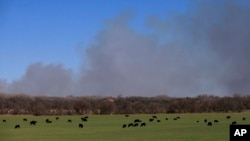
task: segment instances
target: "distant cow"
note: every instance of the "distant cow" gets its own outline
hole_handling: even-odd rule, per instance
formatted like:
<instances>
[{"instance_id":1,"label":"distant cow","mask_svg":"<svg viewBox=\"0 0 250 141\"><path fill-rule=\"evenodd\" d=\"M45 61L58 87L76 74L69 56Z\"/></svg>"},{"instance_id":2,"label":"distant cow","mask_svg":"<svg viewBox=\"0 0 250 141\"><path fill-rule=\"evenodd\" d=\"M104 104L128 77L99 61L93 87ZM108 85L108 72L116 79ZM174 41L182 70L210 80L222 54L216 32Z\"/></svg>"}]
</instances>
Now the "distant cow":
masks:
<instances>
[{"instance_id":1,"label":"distant cow","mask_svg":"<svg viewBox=\"0 0 250 141\"><path fill-rule=\"evenodd\" d=\"M207 124L208 126L212 126L212 122L208 122Z\"/></svg>"},{"instance_id":2,"label":"distant cow","mask_svg":"<svg viewBox=\"0 0 250 141\"><path fill-rule=\"evenodd\" d=\"M30 121L30 125L36 125L37 121Z\"/></svg>"},{"instance_id":3,"label":"distant cow","mask_svg":"<svg viewBox=\"0 0 250 141\"><path fill-rule=\"evenodd\" d=\"M214 123L218 123L219 121L218 120L214 120Z\"/></svg>"},{"instance_id":4,"label":"distant cow","mask_svg":"<svg viewBox=\"0 0 250 141\"><path fill-rule=\"evenodd\" d=\"M153 115L155 116L153 116L151 117L156 119L157 117L158 116Z\"/></svg>"},{"instance_id":5,"label":"distant cow","mask_svg":"<svg viewBox=\"0 0 250 141\"><path fill-rule=\"evenodd\" d=\"M242 120L246 120L245 116L244 118L243 116Z\"/></svg>"},{"instance_id":6,"label":"distant cow","mask_svg":"<svg viewBox=\"0 0 250 141\"><path fill-rule=\"evenodd\" d=\"M2 119L2 122L6 122L5 118L3 121Z\"/></svg>"},{"instance_id":7,"label":"distant cow","mask_svg":"<svg viewBox=\"0 0 250 141\"><path fill-rule=\"evenodd\" d=\"M21 128L20 127L20 125L15 125L15 129Z\"/></svg>"},{"instance_id":8,"label":"distant cow","mask_svg":"<svg viewBox=\"0 0 250 141\"><path fill-rule=\"evenodd\" d=\"M126 128L126 124L123 124L122 128Z\"/></svg>"},{"instance_id":9,"label":"distant cow","mask_svg":"<svg viewBox=\"0 0 250 141\"><path fill-rule=\"evenodd\" d=\"M195 121L198 123L199 123L199 120Z\"/></svg>"},{"instance_id":10,"label":"distant cow","mask_svg":"<svg viewBox=\"0 0 250 141\"><path fill-rule=\"evenodd\" d=\"M79 124L79 126L78 124L79 128L83 128L83 124Z\"/></svg>"},{"instance_id":11,"label":"distant cow","mask_svg":"<svg viewBox=\"0 0 250 141\"><path fill-rule=\"evenodd\" d=\"M141 120L137 119L135 119L134 122L141 122Z\"/></svg>"},{"instance_id":12,"label":"distant cow","mask_svg":"<svg viewBox=\"0 0 250 141\"><path fill-rule=\"evenodd\" d=\"M72 120L70 119L68 119L68 122L72 122Z\"/></svg>"},{"instance_id":13,"label":"distant cow","mask_svg":"<svg viewBox=\"0 0 250 141\"><path fill-rule=\"evenodd\" d=\"M161 122L161 120L157 120L157 122Z\"/></svg>"},{"instance_id":14,"label":"distant cow","mask_svg":"<svg viewBox=\"0 0 250 141\"><path fill-rule=\"evenodd\" d=\"M230 119L232 117L230 116L226 116L227 119Z\"/></svg>"},{"instance_id":15,"label":"distant cow","mask_svg":"<svg viewBox=\"0 0 250 141\"><path fill-rule=\"evenodd\" d=\"M27 119L25 118L23 118L23 121L27 121Z\"/></svg>"},{"instance_id":16,"label":"distant cow","mask_svg":"<svg viewBox=\"0 0 250 141\"><path fill-rule=\"evenodd\" d=\"M125 117L129 117L128 113L127 115L126 113Z\"/></svg>"},{"instance_id":17,"label":"distant cow","mask_svg":"<svg viewBox=\"0 0 250 141\"><path fill-rule=\"evenodd\" d=\"M46 123L51 123L53 122L48 119L46 119Z\"/></svg>"},{"instance_id":18,"label":"distant cow","mask_svg":"<svg viewBox=\"0 0 250 141\"><path fill-rule=\"evenodd\" d=\"M56 117L56 120L60 119L58 118L60 117Z\"/></svg>"},{"instance_id":19,"label":"distant cow","mask_svg":"<svg viewBox=\"0 0 250 141\"><path fill-rule=\"evenodd\" d=\"M207 123L207 119L204 119L204 122Z\"/></svg>"},{"instance_id":20,"label":"distant cow","mask_svg":"<svg viewBox=\"0 0 250 141\"><path fill-rule=\"evenodd\" d=\"M82 118L84 117L81 118L82 121L87 122L87 118L86 117Z\"/></svg>"},{"instance_id":21,"label":"distant cow","mask_svg":"<svg viewBox=\"0 0 250 141\"><path fill-rule=\"evenodd\" d=\"M132 126L135 127L139 126L138 125L138 123L136 123Z\"/></svg>"},{"instance_id":22,"label":"distant cow","mask_svg":"<svg viewBox=\"0 0 250 141\"><path fill-rule=\"evenodd\" d=\"M165 118L165 120L168 120L168 118Z\"/></svg>"},{"instance_id":23,"label":"distant cow","mask_svg":"<svg viewBox=\"0 0 250 141\"><path fill-rule=\"evenodd\" d=\"M235 121L234 121L230 124L235 125L238 123Z\"/></svg>"},{"instance_id":24,"label":"distant cow","mask_svg":"<svg viewBox=\"0 0 250 141\"><path fill-rule=\"evenodd\" d=\"M155 120L152 118L149 119L150 123L151 122Z\"/></svg>"},{"instance_id":25,"label":"distant cow","mask_svg":"<svg viewBox=\"0 0 250 141\"><path fill-rule=\"evenodd\" d=\"M144 121L142 124L141 122L141 127L146 126L146 123Z\"/></svg>"},{"instance_id":26,"label":"distant cow","mask_svg":"<svg viewBox=\"0 0 250 141\"><path fill-rule=\"evenodd\" d=\"M131 127L132 126L133 128L133 123L131 123L127 125L129 126L127 127Z\"/></svg>"}]
</instances>

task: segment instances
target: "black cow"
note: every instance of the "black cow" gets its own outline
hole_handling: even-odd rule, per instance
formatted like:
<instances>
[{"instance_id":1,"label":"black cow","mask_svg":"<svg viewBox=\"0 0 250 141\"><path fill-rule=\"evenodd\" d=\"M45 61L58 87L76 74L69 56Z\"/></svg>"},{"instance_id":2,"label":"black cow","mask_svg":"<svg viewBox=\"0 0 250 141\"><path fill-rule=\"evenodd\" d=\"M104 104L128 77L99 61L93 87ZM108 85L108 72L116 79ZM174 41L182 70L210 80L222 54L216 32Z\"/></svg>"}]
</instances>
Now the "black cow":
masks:
<instances>
[{"instance_id":1,"label":"black cow","mask_svg":"<svg viewBox=\"0 0 250 141\"><path fill-rule=\"evenodd\" d=\"M165 120L168 120L168 118L165 118Z\"/></svg>"},{"instance_id":2,"label":"black cow","mask_svg":"<svg viewBox=\"0 0 250 141\"><path fill-rule=\"evenodd\" d=\"M204 119L204 122L207 123L207 119Z\"/></svg>"},{"instance_id":3,"label":"black cow","mask_svg":"<svg viewBox=\"0 0 250 141\"><path fill-rule=\"evenodd\" d=\"M51 123L53 122L48 119L46 119L46 123Z\"/></svg>"},{"instance_id":4,"label":"black cow","mask_svg":"<svg viewBox=\"0 0 250 141\"><path fill-rule=\"evenodd\" d=\"M127 115L126 113L125 117L129 117L128 113Z\"/></svg>"},{"instance_id":5,"label":"black cow","mask_svg":"<svg viewBox=\"0 0 250 141\"><path fill-rule=\"evenodd\" d=\"M156 119L157 117L158 116L153 115L155 116L153 116L151 117Z\"/></svg>"},{"instance_id":6,"label":"black cow","mask_svg":"<svg viewBox=\"0 0 250 141\"><path fill-rule=\"evenodd\" d=\"M30 121L30 125L36 125L37 121Z\"/></svg>"},{"instance_id":7,"label":"black cow","mask_svg":"<svg viewBox=\"0 0 250 141\"><path fill-rule=\"evenodd\" d=\"M195 121L198 123L199 123L199 120Z\"/></svg>"},{"instance_id":8,"label":"black cow","mask_svg":"<svg viewBox=\"0 0 250 141\"><path fill-rule=\"evenodd\" d=\"M229 119L232 117L230 116L225 117L228 119Z\"/></svg>"},{"instance_id":9,"label":"black cow","mask_svg":"<svg viewBox=\"0 0 250 141\"><path fill-rule=\"evenodd\" d=\"M1 121L5 123L6 123L6 122L5 118L4 120Z\"/></svg>"},{"instance_id":10,"label":"black cow","mask_svg":"<svg viewBox=\"0 0 250 141\"><path fill-rule=\"evenodd\" d=\"M128 126L129 127L131 127L132 126L133 128L133 123L129 123Z\"/></svg>"},{"instance_id":11,"label":"black cow","mask_svg":"<svg viewBox=\"0 0 250 141\"><path fill-rule=\"evenodd\" d=\"M141 122L141 120L137 119L135 119L134 122Z\"/></svg>"},{"instance_id":12,"label":"black cow","mask_svg":"<svg viewBox=\"0 0 250 141\"><path fill-rule=\"evenodd\" d=\"M208 122L207 124L208 126L212 126L212 122Z\"/></svg>"},{"instance_id":13,"label":"black cow","mask_svg":"<svg viewBox=\"0 0 250 141\"><path fill-rule=\"evenodd\" d=\"M214 120L214 123L218 123L219 121L218 120Z\"/></svg>"},{"instance_id":14,"label":"black cow","mask_svg":"<svg viewBox=\"0 0 250 141\"><path fill-rule=\"evenodd\" d=\"M234 121L230 124L235 125L238 123L235 121Z\"/></svg>"},{"instance_id":15,"label":"black cow","mask_svg":"<svg viewBox=\"0 0 250 141\"><path fill-rule=\"evenodd\" d=\"M162 121L158 119L157 122L161 122Z\"/></svg>"},{"instance_id":16,"label":"black cow","mask_svg":"<svg viewBox=\"0 0 250 141\"><path fill-rule=\"evenodd\" d=\"M23 121L27 121L27 119L25 118L23 118Z\"/></svg>"},{"instance_id":17,"label":"black cow","mask_svg":"<svg viewBox=\"0 0 250 141\"><path fill-rule=\"evenodd\" d=\"M79 128L83 128L83 124L79 124L79 126L78 124Z\"/></svg>"},{"instance_id":18,"label":"black cow","mask_svg":"<svg viewBox=\"0 0 250 141\"><path fill-rule=\"evenodd\" d=\"M84 119L82 116L81 120L85 122L87 122L87 118L84 117Z\"/></svg>"},{"instance_id":19,"label":"black cow","mask_svg":"<svg viewBox=\"0 0 250 141\"><path fill-rule=\"evenodd\" d=\"M142 124L141 122L141 127L146 126L146 123L144 121Z\"/></svg>"},{"instance_id":20,"label":"black cow","mask_svg":"<svg viewBox=\"0 0 250 141\"><path fill-rule=\"evenodd\" d=\"M20 127L20 125L15 125L15 129L21 128Z\"/></svg>"},{"instance_id":21,"label":"black cow","mask_svg":"<svg viewBox=\"0 0 250 141\"><path fill-rule=\"evenodd\" d=\"M132 126L135 127L139 126L138 125L138 123L136 123Z\"/></svg>"},{"instance_id":22,"label":"black cow","mask_svg":"<svg viewBox=\"0 0 250 141\"><path fill-rule=\"evenodd\" d=\"M245 116L244 118L243 116L242 120L246 120Z\"/></svg>"},{"instance_id":23,"label":"black cow","mask_svg":"<svg viewBox=\"0 0 250 141\"><path fill-rule=\"evenodd\" d=\"M150 123L151 122L155 120L152 118L149 119Z\"/></svg>"},{"instance_id":24,"label":"black cow","mask_svg":"<svg viewBox=\"0 0 250 141\"><path fill-rule=\"evenodd\" d=\"M56 120L60 119L58 118L60 117L56 117Z\"/></svg>"},{"instance_id":25,"label":"black cow","mask_svg":"<svg viewBox=\"0 0 250 141\"><path fill-rule=\"evenodd\" d=\"M126 128L126 124L123 124L122 128Z\"/></svg>"},{"instance_id":26,"label":"black cow","mask_svg":"<svg viewBox=\"0 0 250 141\"><path fill-rule=\"evenodd\" d=\"M72 120L70 119L68 119L68 122L72 122Z\"/></svg>"}]
</instances>

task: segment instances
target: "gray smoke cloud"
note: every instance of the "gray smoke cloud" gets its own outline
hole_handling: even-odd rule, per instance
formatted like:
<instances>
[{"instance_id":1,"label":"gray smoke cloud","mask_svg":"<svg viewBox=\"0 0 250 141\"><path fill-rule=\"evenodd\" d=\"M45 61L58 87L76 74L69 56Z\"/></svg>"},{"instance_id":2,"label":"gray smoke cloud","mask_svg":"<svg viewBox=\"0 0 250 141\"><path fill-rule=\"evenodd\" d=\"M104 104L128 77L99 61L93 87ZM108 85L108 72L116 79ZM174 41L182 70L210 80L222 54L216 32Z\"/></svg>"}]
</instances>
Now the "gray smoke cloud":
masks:
<instances>
[{"instance_id":1,"label":"gray smoke cloud","mask_svg":"<svg viewBox=\"0 0 250 141\"><path fill-rule=\"evenodd\" d=\"M35 63L31 65L27 68L26 72L22 77L22 78L11 83L7 88L8 92L11 93L22 93L36 95L58 96L66 96L71 94L72 90L72 82L73 84L72 75L73 75L71 71L70 70L66 70L62 65L58 64L53 64L45 65L41 63Z\"/></svg>"},{"instance_id":2,"label":"gray smoke cloud","mask_svg":"<svg viewBox=\"0 0 250 141\"><path fill-rule=\"evenodd\" d=\"M99 32L93 42L89 44L84 56L88 61L84 60L84 65L81 69L80 74L75 74L59 65L44 65L40 63L34 64L28 67L25 75L19 80L7 85L4 81L0 81L0 88L16 92L21 92L51 95L67 95L71 94L80 95L91 95L114 96L120 95L127 96L152 96L164 94L171 96L194 96L200 94L212 94L222 96L227 95L231 95L235 93L250 94L250 74L249 76L250 68L248 64L250 60L250 15L249 17L250 9L249 4L241 2L229 1L202 1L198 3L190 3L188 10L183 14L177 14L166 17L149 16L145 23L149 32L143 33L138 32L129 26L134 17L130 14L124 13L112 20L106 22L103 29Z\"/></svg>"}]
</instances>

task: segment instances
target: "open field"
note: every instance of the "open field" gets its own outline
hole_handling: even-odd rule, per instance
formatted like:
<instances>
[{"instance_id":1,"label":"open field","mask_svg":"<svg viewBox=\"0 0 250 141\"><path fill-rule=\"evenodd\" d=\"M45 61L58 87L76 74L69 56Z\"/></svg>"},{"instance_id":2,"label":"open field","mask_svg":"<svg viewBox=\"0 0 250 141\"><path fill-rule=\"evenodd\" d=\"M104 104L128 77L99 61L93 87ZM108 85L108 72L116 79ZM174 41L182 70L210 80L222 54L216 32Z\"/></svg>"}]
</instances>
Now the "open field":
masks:
<instances>
[{"instance_id":1,"label":"open field","mask_svg":"<svg viewBox=\"0 0 250 141\"><path fill-rule=\"evenodd\" d=\"M155 116L161 121L157 123L156 119L152 122L148 122L152 115L129 115L129 117L125 117L124 115L88 115L88 121L84 123L81 119L82 116L58 116L59 120L56 120L56 116L30 116L24 115L20 116L6 115L0 115L0 141L68 141L72 140L77 141L164 141L210 141L214 140L221 141L229 141L229 126L232 121L237 121L237 124L250 124L250 112L243 112L241 113L208 113L186 114L160 114ZM133 123L134 119L139 119L146 123L146 127L141 127L139 122L139 127L130 127L122 128L123 124ZM208 126L204 122L204 118L212 122L213 126ZM30 120L36 120L38 125L30 125ZM78 123L82 123L84 127L79 129ZM47 123L44 121L48 118L53 123ZM17 124L21 125L19 129L14 128ZM230 119L225 118L227 115L231 115ZM180 119L172 120L179 115ZM68 118L72 120L72 123L68 122ZM23 121L23 118L27 118L28 121ZM219 121L218 123L214 123L215 119ZM241 120L244 116L247 120ZM2 121L6 119L6 123ZM167 116L168 120L165 119Z\"/></svg>"}]
</instances>

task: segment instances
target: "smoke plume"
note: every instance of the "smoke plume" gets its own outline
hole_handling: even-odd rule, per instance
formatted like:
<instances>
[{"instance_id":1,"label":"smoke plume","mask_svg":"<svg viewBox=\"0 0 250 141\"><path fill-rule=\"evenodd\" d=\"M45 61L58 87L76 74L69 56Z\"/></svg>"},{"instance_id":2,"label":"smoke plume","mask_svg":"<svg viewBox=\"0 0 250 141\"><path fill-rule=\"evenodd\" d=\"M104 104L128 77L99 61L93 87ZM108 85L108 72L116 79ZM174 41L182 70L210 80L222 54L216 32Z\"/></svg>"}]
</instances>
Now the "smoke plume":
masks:
<instances>
[{"instance_id":1,"label":"smoke plume","mask_svg":"<svg viewBox=\"0 0 250 141\"><path fill-rule=\"evenodd\" d=\"M149 16L145 23L148 32L144 33L138 32L131 27L129 23L133 20L132 16L127 14L123 14L112 20L107 21L102 29L95 37L94 42L90 43L85 53L88 60L87 65L81 67L80 74L75 74L59 65L52 64L45 66L40 63L30 65L27 69L26 73L21 79L6 86L5 82L0 80L0 89L8 87L8 91L22 92L51 95L63 95L72 94L79 95L130 96L134 95L141 96L152 96L164 94L172 96L194 96L200 94L212 94L222 96L227 95L231 95L235 93L250 94L250 67L248 64L250 60L250 9L249 4L243 4L239 2L229 1L203 1L198 3L190 3L189 7L185 13L165 17Z\"/></svg>"}]
</instances>

